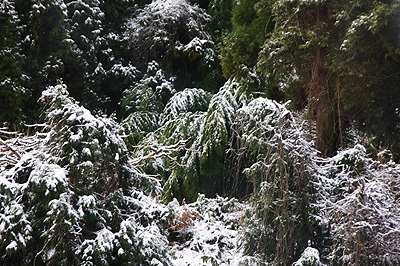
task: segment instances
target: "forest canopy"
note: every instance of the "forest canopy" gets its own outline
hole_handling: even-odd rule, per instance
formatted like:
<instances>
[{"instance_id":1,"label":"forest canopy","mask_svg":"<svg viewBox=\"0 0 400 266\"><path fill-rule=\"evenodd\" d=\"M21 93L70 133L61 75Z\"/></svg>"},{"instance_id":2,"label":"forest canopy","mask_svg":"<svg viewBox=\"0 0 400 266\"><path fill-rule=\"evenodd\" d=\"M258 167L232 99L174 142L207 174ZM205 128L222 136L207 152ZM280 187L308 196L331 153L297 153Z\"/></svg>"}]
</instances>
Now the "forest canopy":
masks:
<instances>
[{"instance_id":1,"label":"forest canopy","mask_svg":"<svg viewBox=\"0 0 400 266\"><path fill-rule=\"evenodd\" d=\"M400 263L400 208L399 204L400 142L400 0L237 0L3 0L0 6L0 265L186 265L191 255L196 265L395 265Z\"/></svg>"}]
</instances>

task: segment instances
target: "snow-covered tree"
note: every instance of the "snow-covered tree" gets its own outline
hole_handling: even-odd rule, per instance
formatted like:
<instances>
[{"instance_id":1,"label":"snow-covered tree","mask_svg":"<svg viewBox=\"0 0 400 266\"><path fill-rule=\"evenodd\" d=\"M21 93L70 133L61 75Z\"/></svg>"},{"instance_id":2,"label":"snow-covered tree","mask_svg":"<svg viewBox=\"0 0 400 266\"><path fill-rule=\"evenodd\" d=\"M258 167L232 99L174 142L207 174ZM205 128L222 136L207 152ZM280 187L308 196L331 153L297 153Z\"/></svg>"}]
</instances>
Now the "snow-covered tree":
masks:
<instances>
[{"instance_id":1,"label":"snow-covered tree","mask_svg":"<svg viewBox=\"0 0 400 266\"><path fill-rule=\"evenodd\" d=\"M208 17L201 9L191 5L185 0L170 1L168 0L157 0L146 6L142 9L138 11L137 15L130 20L127 25L126 37L129 41L131 46L134 51L135 61L145 64L155 59L156 61L165 56L167 61L162 62L170 67L175 50L183 45L187 45L196 37L206 43L209 38L207 34L203 29ZM200 42L200 49L202 43Z\"/></svg>"},{"instance_id":2,"label":"snow-covered tree","mask_svg":"<svg viewBox=\"0 0 400 266\"><path fill-rule=\"evenodd\" d=\"M347 124L359 118L362 126L376 132L377 121L394 125L398 115L394 107L399 103L389 99L377 102L378 95L397 94L397 89L391 85L399 81L398 70L399 63L398 42L390 36L400 29L398 19L400 8L397 1L352 1L331 0L327 1L270 1L275 24L270 36L266 40L258 59L258 69L263 73L266 80L286 93L286 97L293 100L293 105L300 109L307 107L310 115L316 122L316 148L326 155L333 156L339 147L344 145L344 133ZM386 134L386 139L390 135L397 130L390 128ZM381 139L385 139L380 132ZM385 90L389 93L381 93Z\"/></svg>"},{"instance_id":3,"label":"snow-covered tree","mask_svg":"<svg viewBox=\"0 0 400 266\"><path fill-rule=\"evenodd\" d=\"M253 207L246 215L246 225L243 232L243 247L247 254L264 253L268 261L276 265L288 265L300 256L309 241L314 245L320 245L316 235L320 233L319 226L312 214L313 210L312 203L313 202L311 181L316 170L314 160L315 152L294 115L283 105L265 98L256 98L247 105L239 109L232 125L233 134L230 148L231 158L237 164L236 175L230 183L235 186L243 177L252 183L253 189L251 200Z\"/></svg>"},{"instance_id":4,"label":"snow-covered tree","mask_svg":"<svg viewBox=\"0 0 400 266\"><path fill-rule=\"evenodd\" d=\"M147 195L154 191L151 186L158 186L154 179L139 172L128 160L126 146L118 132L118 125L110 119L94 116L70 98L65 85L61 84L44 91L41 99L47 105L46 122L42 131L33 136L18 136L14 139L2 141L0 183L0 222L1 232L0 237L1 263L8 265L22 264L77 265L100 265L121 264L129 262L135 265L169 265L170 257L167 253L167 237L161 232L168 224L169 210Z\"/></svg>"},{"instance_id":5,"label":"snow-covered tree","mask_svg":"<svg viewBox=\"0 0 400 266\"><path fill-rule=\"evenodd\" d=\"M123 91L128 88L131 83L137 80L139 73L134 65L126 59L126 44L122 39L120 35L123 30L124 21L130 13L130 10L135 9L135 4L131 1L121 1L121 6L117 5L114 1L80 1L68 0L66 3L68 14L65 20L65 27L68 35L65 41L69 46L69 51L64 56L66 67L62 77L64 81L68 86L71 95L81 102L87 108L98 113L109 113L120 111L119 103L122 97ZM123 7L128 10L120 14L115 12Z\"/></svg>"},{"instance_id":6,"label":"snow-covered tree","mask_svg":"<svg viewBox=\"0 0 400 266\"><path fill-rule=\"evenodd\" d=\"M191 87L202 84L203 88L208 90L213 89L218 86L221 80L218 75L218 62L214 47L214 43L205 29L205 25L209 18L205 11L198 7L191 5L187 0L157 0L137 11L137 14L127 22L125 35L125 39L129 42L132 60L137 67L144 72L148 63L154 60L166 71L167 77L176 76L176 81L180 88ZM209 88L205 87L207 84L214 88Z\"/></svg>"},{"instance_id":7,"label":"snow-covered tree","mask_svg":"<svg viewBox=\"0 0 400 266\"><path fill-rule=\"evenodd\" d=\"M3 1L0 5L0 12L1 16L0 21L0 98L2 99L0 105L0 123L8 122L11 123L16 123L19 119L23 119L22 115L23 111L22 101L24 89L21 85L21 71L19 63L21 59L20 51L18 48L20 33L18 29L19 19L13 1Z\"/></svg>"},{"instance_id":8,"label":"snow-covered tree","mask_svg":"<svg viewBox=\"0 0 400 266\"><path fill-rule=\"evenodd\" d=\"M323 176L315 180L315 184L319 191L318 208L322 217L329 222L332 245L327 259L334 265L395 265L399 263L400 257L400 252L398 248L400 237L399 233L396 229L400 222L397 202L399 182L397 177L399 173L399 167L389 159L382 163L369 158L366 153L366 149L361 144L357 144L353 147L342 151L333 157L329 161L322 169Z\"/></svg>"},{"instance_id":9,"label":"snow-covered tree","mask_svg":"<svg viewBox=\"0 0 400 266\"><path fill-rule=\"evenodd\" d=\"M104 14L99 6L100 1L67 1L67 6L68 16L65 20L65 25L68 35L65 41L68 43L70 51L65 57L66 64L67 68L63 76L66 83L68 83L70 93L78 100L81 101L88 107L94 108L95 105L108 100L100 90L97 84L93 83L93 75L96 69L99 76L102 74L101 70L102 66L98 58L101 47L105 41L103 34L102 21Z\"/></svg>"},{"instance_id":10,"label":"snow-covered tree","mask_svg":"<svg viewBox=\"0 0 400 266\"><path fill-rule=\"evenodd\" d=\"M95 117L86 109L78 105L69 95L65 85L58 85L43 92L42 100L48 105L46 118L49 122L52 129L49 133L48 146L54 149L56 155L60 160L60 165L66 167L69 171L69 180L80 190L103 192L111 192L118 187L123 186L127 178L127 171L124 167L128 160L127 155L127 149L123 140L118 134L119 128L117 124L111 120L99 117Z\"/></svg>"},{"instance_id":11,"label":"snow-covered tree","mask_svg":"<svg viewBox=\"0 0 400 266\"><path fill-rule=\"evenodd\" d=\"M306 0L302 1L264 0L193 0L4 0L0 7L0 265L267 265L399 265L400 261L399 165L395 163L399 132L399 53L400 5L398 0ZM14 123L22 118L22 132L4 122ZM362 126L370 135L358 133L357 125ZM228 82L222 79L220 60ZM284 98L293 99L289 104L277 101Z\"/></svg>"},{"instance_id":12,"label":"snow-covered tree","mask_svg":"<svg viewBox=\"0 0 400 266\"><path fill-rule=\"evenodd\" d=\"M180 200L184 198L189 201L195 200L198 193L203 193L209 196L219 193L227 193L223 187L223 176L225 152L230 136L230 126L235 116L236 110L242 105L246 98L238 82L230 80L213 96L201 89L189 88L176 93L169 101L165 107L160 120L160 127L146 136L137 146L135 153L138 158L146 158L145 168L148 173L161 175L165 181L164 190L164 200L169 201L176 197ZM165 161L152 158L152 154L159 159L164 157Z\"/></svg>"},{"instance_id":13,"label":"snow-covered tree","mask_svg":"<svg viewBox=\"0 0 400 266\"><path fill-rule=\"evenodd\" d=\"M242 247L247 254L264 253L268 261L278 265L286 265L297 260L296 265L321 265L321 261L329 265L381 265L398 263L400 253L397 248L399 239L396 229L398 223L397 204L395 200L398 194L396 177L398 173L398 166L388 157L380 162L371 159L366 153L366 149L360 144L342 151L332 158L322 159L313 147L312 134L307 133L309 126L304 127L301 122L301 117L290 112L285 106L267 99L257 98L238 110L232 128L233 134L228 157L235 162L236 168L232 177L233 187L244 178L253 183L253 192L251 196L252 208L245 213L245 225L242 234L243 238ZM385 156L383 151L380 158Z\"/></svg>"},{"instance_id":14,"label":"snow-covered tree","mask_svg":"<svg viewBox=\"0 0 400 266\"><path fill-rule=\"evenodd\" d=\"M34 0L29 2L26 10L20 10L25 13L20 14L22 25L22 34L21 38L23 39L22 46L23 52L26 57L24 63L24 69L34 82L38 82L34 88L32 88L37 97L40 97L40 93L46 85L55 85L57 80L62 72L64 66L61 60L61 54L65 51L66 47L63 41L65 36L65 29L63 26L64 19L66 15L66 6L63 0L48 0L42 1ZM42 77L39 80L38 76Z\"/></svg>"}]
</instances>

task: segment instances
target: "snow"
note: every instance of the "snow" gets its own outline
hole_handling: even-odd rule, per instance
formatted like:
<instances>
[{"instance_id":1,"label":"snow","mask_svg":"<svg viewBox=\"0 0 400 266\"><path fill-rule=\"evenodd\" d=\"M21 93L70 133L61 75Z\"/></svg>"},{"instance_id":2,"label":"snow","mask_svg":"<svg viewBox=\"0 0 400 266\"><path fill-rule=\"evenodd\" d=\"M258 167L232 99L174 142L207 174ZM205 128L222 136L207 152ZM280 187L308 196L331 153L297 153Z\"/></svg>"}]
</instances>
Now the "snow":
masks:
<instances>
[{"instance_id":1,"label":"snow","mask_svg":"<svg viewBox=\"0 0 400 266\"><path fill-rule=\"evenodd\" d=\"M294 264L293 262L293 266L322 266L320 259L319 251L316 249L311 247L307 247L302 254L299 260L297 260Z\"/></svg>"},{"instance_id":2,"label":"snow","mask_svg":"<svg viewBox=\"0 0 400 266\"><path fill-rule=\"evenodd\" d=\"M168 265L210 265L214 263L221 265L240 265L246 262L250 265L258 265L261 260L256 257L245 256L240 245L242 234L244 211L251 207L232 199L219 198L211 199L200 197L195 203L180 205L175 201L166 206L157 202L140 191L136 191L131 197L124 197L124 201L141 211L134 211L121 222L119 230L113 231L105 227L96 232L96 239L83 241L80 255L89 260L95 251L106 253L115 249L116 254L124 256L131 251L121 247L119 243L123 240L131 246L141 246L140 252L150 257L157 253L162 254L172 262ZM396 250L400 233L398 226L400 222L399 206L392 188L398 186L399 167L392 162L382 164L369 160L364 146L358 144L342 151L332 158L319 161L319 166L315 174L315 184L319 189L321 215L321 223L332 225L333 237L338 241L351 241L361 231L365 232L375 239L376 246L385 251L383 255L387 261L396 263ZM36 150L22 154L20 161L10 169L0 174L0 183L6 190L13 191L17 195L28 188L28 184L43 184L46 188L45 196L61 187L68 187L67 177L68 171L64 168L46 161L50 156ZM11 238L7 243L6 250L15 251L21 246L26 246L31 230L29 223L25 221L23 206L15 201L5 207L0 217L0 231L10 230L24 224L24 230L19 233L10 232ZM266 99L258 98L237 110L237 114L249 116L250 121L263 121L266 132L273 130L272 125L277 123L279 119L290 116L285 106ZM79 197L76 211L69 201L71 194L62 192L57 198L50 201L48 215L62 218L63 212L77 220L84 219L85 211L97 208L98 202L94 195L83 195ZM193 212L199 214L189 217L191 221L181 226L193 236L184 243L168 243L166 238L167 232L155 222L170 211L174 212L175 219L183 219L185 213ZM300 259L292 265L299 266L314 262L314 265L321 265L319 252L316 248L306 247ZM24 167L33 167L27 182L19 185L11 179ZM93 127L104 126L103 121L97 121L89 114L78 111L72 121L78 120L89 121ZM301 138L296 138L297 144L285 138L285 131L280 131L274 136L290 147L301 144ZM56 256L54 249L50 248L43 255L49 258ZM256 141L258 137L248 130L245 137ZM149 219L149 225L143 226L140 222L140 216ZM164 262L153 256L150 261L158 266ZM344 254L341 258L351 260L354 254ZM67 219L63 223L71 227L73 219ZM14 219L19 216L23 217L19 226ZM305 155L315 158L315 154L311 151ZM333 193L338 187L341 192L340 196ZM88 155L91 149L87 148L82 151ZM46 97L55 97L53 93L46 93ZM299 136L300 132L296 131L292 136ZM269 189L267 182L264 191ZM113 214L107 209L109 217ZM330 173L336 173L332 179ZM93 142L100 143L96 138Z\"/></svg>"},{"instance_id":3,"label":"snow","mask_svg":"<svg viewBox=\"0 0 400 266\"><path fill-rule=\"evenodd\" d=\"M13 241L6 247L6 251L12 250L16 250L17 248L17 242L15 241Z\"/></svg>"},{"instance_id":4,"label":"snow","mask_svg":"<svg viewBox=\"0 0 400 266\"><path fill-rule=\"evenodd\" d=\"M47 259L45 260L50 260L56 253L56 249L51 249L47 251L46 251L44 255L44 257Z\"/></svg>"},{"instance_id":5,"label":"snow","mask_svg":"<svg viewBox=\"0 0 400 266\"><path fill-rule=\"evenodd\" d=\"M204 54L206 49L214 46L215 44L211 40L207 39L201 39L198 37L194 37L189 43L185 45L178 43L177 44L176 49L182 51L186 53L191 53Z\"/></svg>"},{"instance_id":6,"label":"snow","mask_svg":"<svg viewBox=\"0 0 400 266\"><path fill-rule=\"evenodd\" d=\"M101 252L106 253L109 251L111 251L113 248L115 237L114 235L111 231L106 228L105 228L98 232L96 237L95 240L96 244L96 248Z\"/></svg>"},{"instance_id":7,"label":"snow","mask_svg":"<svg viewBox=\"0 0 400 266\"><path fill-rule=\"evenodd\" d=\"M195 203L180 205L175 201L170 203L168 207L173 209L176 215L182 212L195 211L200 215L195 217L192 222L186 229L188 233L192 234L192 238L184 243L174 243L171 250L172 254L172 261L174 266L185 266L189 265L193 266L208 265L239 265L247 260L255 260L257 259L244 255L239 247L241 221L247 206L234 199L228 199L220 197L213 199L208 199L201 195Z\"/></svg>"},{"instance_id":8,"label":"snow","mask_svg":"<svg viewBox=\"0 0 400 266\"><path fill-rule=\"evenodd\" d=\"M158 49L156 47L162 47L175 52L193 48L199 52L202 50L206 43L211 44L212 42L210 36L204 29L206 23L210 18L202 9L191 5L187 0L156 0L138 11L136 16L129 20L126 25L125 39L128 40L132 47L145 52ZM190 42L182 44L177 33L179 28L185 30ZM174 25L174 27L169 27L169 25Z\"/></svg>"},{"instance_id":9,"label":"snow","mask_svg":"<svg viewBox=\"0 0 400 266\"><path fill-rule=\"evenodd\" d=\"M168 102L163 112L162 124L165 124L168 120L172 120L178 118L183 113L199 111L204 111L208 106L210 95L203 90L195 88L188 88L175 94L174 94Z\"/></svg>"},{"instance_id":10,"label":"snow","mask_svg":"<svg viewBox=\"0 0 400 266\"><path fill-rule=\"evenodd\" d=\"M220 198L208 199L201 195L195 203L180 205L176 200L166 206L149 197L144 188L128 187L119 201L107 198L118 193L101 191L86 195L83 187L72 183L68 175L71 170L81 173L85 182L92 184L91 178L99 172L105 179L114 177L120 169L132 174L126 179L138 181L154 181L160 189L160 180L140 172L135 167L145 156L129 159L129 163L123 164L128 155L126 146L118 131L122 128L111 119L94 115L71 98L65 85L57 85L44 91L40 100L50 108L47 113L48 128L41 133L47 138L17 137L6 141L15 152L1 150L0 179L0 241L7 252L21 251L33 236L30 220L35 218L32 202L45 202L46 216L44 222L50 224L40 232L47 237L55 236L54 229L60 225L81 227L89 213L100 228L93 229L94 239L80 239L76 246L79 256L91 262L96 253L126 256L137 251L150 258L153 265L166 265L160 256L172 261L171 265L238 265L248 260L256 265L257 258L244 255L240 247L246 210L252 207L232 199ZM292 166L303 165L315 192L315 218L325 225L329 225L333 246L327 258L353 262L358 254L349 248L343 251L343 247L356 247L365 250L367 256L382 258L389 264L395 265L399 258L400 236L399 176L400 166L392 162L389 151L378 152L378 159L388 161L383 163L368 158L366 147L360 144L343 150L332 158L321 159L312 147L312 142L304 139L304 133L287 106L264 98L257 98L250 102L240 101L239 92L240 83L230 79L213 98L201 89L190 88L176 93L172 81L168 80L156 62L149 62L147 75L133 87L132 100L127 106L126 111L135 111L124 121L130 125L129 132L149 132L150 126L162 126L159 131L165 142L160 144L154 135L148 136L143 145L161 153L154 157L154 165L167 171L163 160L174 152L186 150L192 152L182 161L195 169L198 153L205 157L220 144L224 155L231 126L241 126L242 137L248 146L255 144L262 150L282 144L290 159L303 158L293 162ZM143 8L128 22L126 36L131 42L152 41L151 50L159 43L171 43L171 34L166 25L182 23L189 34L188 43L174 42L173 52L196 53L211 53L208 48L215 45L203 28L209 17L202 10L185 0L155 0ZM61 0L50 3L59 5L64 12L68 9L73 20L81 19L94 35L102 33L101 20L106 15L97 7L104 1L69 1L67 5ZM377 20L372 13L358 16L351 24L339 49L346 50L353 46L354 37L362 30L375 31ZM109 75L136 80L140 72L131 64L114 63L108 70L99 62L92 75ZM77 21L70 21L73 31L89 49L81 50L72 38L66 39L76 56L96 52L95 44L105 42L99 35L95 39L79 33ZM149 94L152 101L165 91L173 95L161 115L157 106L138 106ZM321 265L319 251L309 245L294 266L310 264ZM183 243L167 243L167 225L171 229L180 229L192 236ZM277 161L259 160L244 170L244 174L276 168ZM13 1L1 1L0 8L15 16ZM276 188L270 182L262 181L259 194L263 195ZM58 251L49 244L44 254L50 260ZM44 70L54 70L63 63L47 61ZM39 1L31 7L38 13L47 8ZM114 214L120 219L118 226L109 226ZM287 89L291 84L283 80L277 84L282 89ZM113 61L111 48L100 51ZM279 44L279 40L268 40L267 45L274 48ZM302 0L303 4L321 3L325 0ZM293 81L299 79L294 69L288 74ZM121 41L118 35L109 33L107 39ZM279 49L270 49L270 58L279 55ZM193 146L187 147L185 141L194 137ZM287 39L292 33L289 28L282 33ZM276 155L260 153L264 160ZM26 34L24 42L31 42L32 36ZM341 13L336 20L344 19L348 14ZM369 238L373 246L359 240ZM12 79L6 78L2 84L10 83ZM156 84L153 93L150 88L152 83ZM176 142L165 147L167 141ZM105 202L116 207L112 210ZM18 144L17 140L24 140L24 144ZM172 214L170 223L166 216ZM98 169L99 165L110 167ZM124 168L117 167L121 162ZM79 192L75 196L73 189Z\"/></svg>"},{"instance_id":11,"label":"snow","mask_svg":"<svg viewBox=\"0 0 400 266\"><path fill-rule=\"evenodd\" d=\"M155 258L153 258L150 263L152 266L164 266L164 264L157 259Z\"/></svg>"},{"instance_id":12,"label":"snow","mask_svg":"<svg viewBox=\"0 0 400 266\"><path fill-rule=\"evenodd\" d=\"M31 173L29 179L29 183L34 183L40 186L40 185L44 184L46 188L45 195L48 195L51 191L55 191L60 183L63 187L67 186L66 170L59 166L46 163L41 163L43 162L37 161L35 169Z\"/></svg>"},{"instance_id":13,"label":"snow","mask_svg":"<svg viewBox=\"0 0 400 266\"><path fill-rule=\"evenodd\" d=\"M397 247L399 243L400 232L393 228L398 228L400 224L399 204L395 199L399 195L392 189L399 186L399 167L389 160L387 163L383 164L368 157L364 146L357 144L352 147L341 151L322 165L319 170L320 175L315 178L320 181L316 184L319 190L319 200L318 205L324 220L329 220L332 236L336 243L332 248L330 259L340 257L345 263L357 259L361 259L355 248L361 248L365 250L361 256L368 256L370 260L377 263L383 259L390 264L397 264L399 259ZM366 240L360 240L359 235L370 239L368 243L375 243L371 246L367 246ZM351 245L356 245L353 249L341 251L341 247Z\"/></svg>"}]
</instances>

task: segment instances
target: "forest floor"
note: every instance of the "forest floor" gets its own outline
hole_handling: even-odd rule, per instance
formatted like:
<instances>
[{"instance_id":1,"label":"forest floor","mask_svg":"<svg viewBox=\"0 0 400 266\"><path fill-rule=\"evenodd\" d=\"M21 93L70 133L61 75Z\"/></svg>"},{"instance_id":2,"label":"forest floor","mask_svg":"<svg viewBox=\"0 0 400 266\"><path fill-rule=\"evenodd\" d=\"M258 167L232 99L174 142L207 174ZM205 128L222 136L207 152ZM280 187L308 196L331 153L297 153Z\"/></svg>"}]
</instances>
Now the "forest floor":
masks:
<instances>
[{"instance_id":1,"label":"forest floor","mask_svg":"<svg viewBox=\"0 0 400 266\"><path fill-rule=\"evenodd\" d=\"M257 259L244 255L240 248L240 240L241 228L245 211L249 206L234 199L228 199L220 197L213 199L208 199L202 196L195 202L190 204L178 206L176 201L168 206L175 208L175 222L183 226L178 226L182 231L181 235L171 243L173 264L177 266L185 266L189 265L193 266L202 265L238 265L242 262L247 262L256 260Z\"/></svg>"}]
</instances>

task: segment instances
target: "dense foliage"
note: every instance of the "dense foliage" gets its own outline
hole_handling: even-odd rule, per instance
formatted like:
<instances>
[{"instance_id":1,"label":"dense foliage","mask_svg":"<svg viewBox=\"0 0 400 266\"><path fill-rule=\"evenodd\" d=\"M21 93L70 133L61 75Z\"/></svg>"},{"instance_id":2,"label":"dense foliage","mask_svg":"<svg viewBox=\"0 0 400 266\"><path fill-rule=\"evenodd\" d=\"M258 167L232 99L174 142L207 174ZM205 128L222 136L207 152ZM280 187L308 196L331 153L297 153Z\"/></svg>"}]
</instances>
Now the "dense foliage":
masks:
<instances>
[{"instance_id":1,"label":"dense foliage","mask_svg":"<svg viewBox=\"0 0 400 266\"><path fill-rule=\"evenodd\" d=\"M400 191L400 111L400 2L396 0L239 0L5 0L0 3L0 265L205 265L400 265Z\"/></svg>"}]
</instances>

